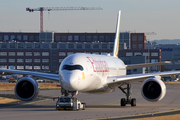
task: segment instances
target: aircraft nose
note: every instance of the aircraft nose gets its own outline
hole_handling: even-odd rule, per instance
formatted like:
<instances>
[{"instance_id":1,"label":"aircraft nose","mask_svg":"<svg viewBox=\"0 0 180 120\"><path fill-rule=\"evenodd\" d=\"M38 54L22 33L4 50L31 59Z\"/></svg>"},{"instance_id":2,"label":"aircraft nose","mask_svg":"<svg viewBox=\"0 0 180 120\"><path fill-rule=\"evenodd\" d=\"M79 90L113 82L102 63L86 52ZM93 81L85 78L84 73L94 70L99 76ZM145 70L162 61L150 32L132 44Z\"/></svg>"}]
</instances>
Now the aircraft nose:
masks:
<instances>
[{"instance_id":1,"label":"aircraft nose","mask_svg":"<svg viewBox=\"0 0 180 120\"><path fill-rule=\"evenodd\" d=\"M78 75L76 74L71 73L67 73L67 75L63 75L63 82L61 83L63 88L70 91L74 91L78 90L78 85L77 87L78 81Z\"/></svg>"}]
</instances>

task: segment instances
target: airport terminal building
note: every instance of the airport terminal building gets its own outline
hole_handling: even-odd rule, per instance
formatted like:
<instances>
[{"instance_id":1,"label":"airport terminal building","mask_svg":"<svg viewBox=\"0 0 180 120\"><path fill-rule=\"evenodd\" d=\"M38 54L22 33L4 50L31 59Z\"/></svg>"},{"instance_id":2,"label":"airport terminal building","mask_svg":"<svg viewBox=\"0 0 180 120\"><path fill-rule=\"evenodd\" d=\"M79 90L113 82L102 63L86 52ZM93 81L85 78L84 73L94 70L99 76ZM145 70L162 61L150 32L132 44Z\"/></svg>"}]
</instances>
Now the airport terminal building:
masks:
<instances>
[{"instance_id":1,"label":"airport terminal building","mask_svg":"<svg viewBox=\"0 0 180 120\"><path fill-rule=\"evenodd\" d=\"M76 53L102 54L107 53L112 53L114 44L115 33L65 33L43 32L38 33L14 32L0 32L0 67L3 68L23 70L38 71L46 72L57 73L60 65L63 59L69 55ZM148 54L145 48L146 35L141 33L134 33L124 32L120 34L120 53L119 57L125 57L149 55L148 59L153 59L156 61L161 61L160 55L161 55L159 50L152 50L155 52L151 52L151 49ZM127 59L125 62L128 64L131 64L130 60ZM145 63L147 58L145 57ZM153 62L152 60L147 61Z\"/></svg>"}]
</instances>

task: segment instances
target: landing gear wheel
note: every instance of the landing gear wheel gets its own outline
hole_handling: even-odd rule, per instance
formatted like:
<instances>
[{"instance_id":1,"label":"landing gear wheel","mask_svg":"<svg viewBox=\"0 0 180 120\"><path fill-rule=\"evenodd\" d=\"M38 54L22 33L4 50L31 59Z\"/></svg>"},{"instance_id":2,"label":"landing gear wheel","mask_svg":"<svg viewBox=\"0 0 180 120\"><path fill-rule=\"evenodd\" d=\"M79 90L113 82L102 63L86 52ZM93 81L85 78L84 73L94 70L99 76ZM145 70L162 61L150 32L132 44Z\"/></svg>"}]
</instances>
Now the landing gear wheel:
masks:
<instances>
[{"instance_id":1,"label":"landing gear wheel","mask_svg":"<svg viewBox=\"0 0 180 120\"><path fill-rule=\"evenodd\" d=\"M82 110L85 110L85 103L82 103L83 107Z\"/></svg>"},{"instance_id":2,"label":"landing gear wheel","mask_svg":"<svg viewBox=\"0 0 180 120\"><path fill-rule=\"evenodd\" d=\"M136 100L137 99L133 98L131 100L131 106L136 106Z\"/></svg>"},{"instance_id":3,"label":"landing gear wheel","mask_svg":"<svg viewBox=\"0 0 180 120\"><path fill-rule=\"evenodd\" d=\"M126 106L126 102L125 98L122 98L121 101L121 106Z\"/></svg>"}]
</instances>

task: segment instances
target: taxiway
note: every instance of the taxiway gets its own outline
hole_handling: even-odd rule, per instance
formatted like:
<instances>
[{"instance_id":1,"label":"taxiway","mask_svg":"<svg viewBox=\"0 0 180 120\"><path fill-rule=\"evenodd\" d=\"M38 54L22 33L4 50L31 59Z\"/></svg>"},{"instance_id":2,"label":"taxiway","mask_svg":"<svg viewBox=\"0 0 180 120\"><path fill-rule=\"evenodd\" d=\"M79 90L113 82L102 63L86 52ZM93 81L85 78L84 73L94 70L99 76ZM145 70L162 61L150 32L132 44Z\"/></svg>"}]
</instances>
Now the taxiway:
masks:
<instances>
[{"instance_id":1,"label":"taxiway","mask_svg":"<svg viewBox=\"0 0 180 120\"><path fill-rule=\"evenodd\" d=\"M126 96L118 89L113 93L101 94L93 94L79 93L77 97L81 102L85 102L87 106L86 110L74 111L63 111L65 110L60 111L56 110L55 107L56 102L51 99L60 95L60 90L41 90L39 96L33 101L26 102L22 101L6 104L0 104L0 119L3 120L11 120L9 119L18 120L24 119L29 120L37 120L42 119L46 120L53 119L55 120L60 119L68 120L89 119L105 119L109 118L114 119L118 119L132 117L139 117L143 115L149 116L153 115L164 114L173 114L173 111L177 111L180 110L180 85L167 85L167 91L166 95L162 101L156 102L149 102L143 99L141 95L141 83L132 84L132 98L136 98L137 102L137 107L132 107L129 105L122 107L120 105L120 99ZM0 97L4 97L15 98L13 91L0 91Z\"/></svg>"}]
</instances>

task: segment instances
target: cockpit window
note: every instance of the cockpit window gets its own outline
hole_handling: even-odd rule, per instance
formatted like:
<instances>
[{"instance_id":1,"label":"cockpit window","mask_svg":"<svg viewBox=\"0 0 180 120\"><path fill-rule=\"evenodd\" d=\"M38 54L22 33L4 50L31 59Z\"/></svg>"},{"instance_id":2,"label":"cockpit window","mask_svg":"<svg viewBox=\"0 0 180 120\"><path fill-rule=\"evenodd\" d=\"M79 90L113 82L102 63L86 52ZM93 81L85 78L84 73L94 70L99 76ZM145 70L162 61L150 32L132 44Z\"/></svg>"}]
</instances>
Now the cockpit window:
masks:
<instances>
[{"instance_id":1,"label":"cockpit window","mask_svg":"<svg viewBox=\"0 0 180 120\"><path fill-rule=\"evenodd\" d=\"M67 70L71 71L74 70L79 70L83 71L83 67L80 65L64 65L62 68L62 70Z\"/></svg>"}]
</instances>

